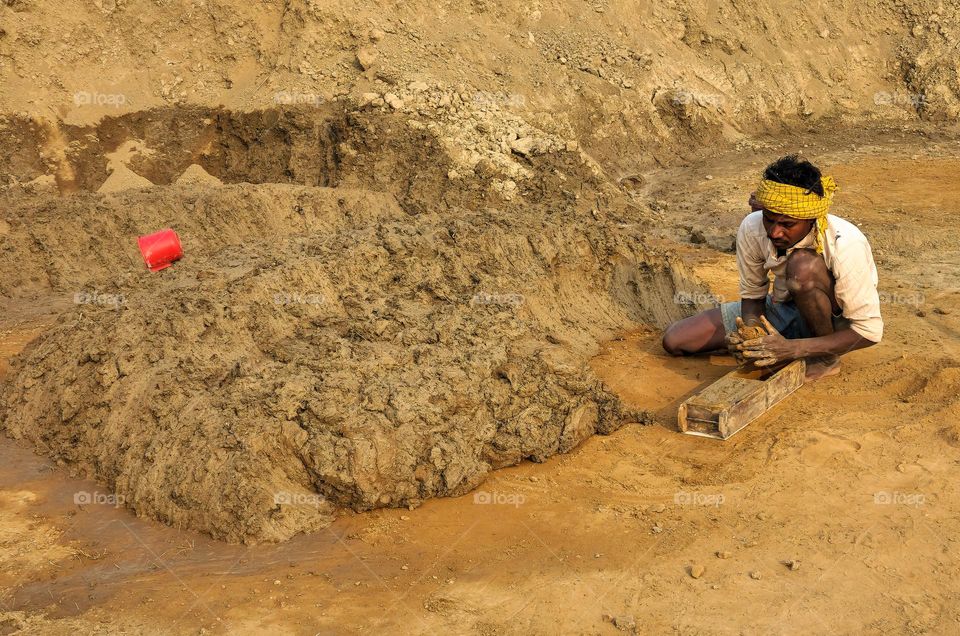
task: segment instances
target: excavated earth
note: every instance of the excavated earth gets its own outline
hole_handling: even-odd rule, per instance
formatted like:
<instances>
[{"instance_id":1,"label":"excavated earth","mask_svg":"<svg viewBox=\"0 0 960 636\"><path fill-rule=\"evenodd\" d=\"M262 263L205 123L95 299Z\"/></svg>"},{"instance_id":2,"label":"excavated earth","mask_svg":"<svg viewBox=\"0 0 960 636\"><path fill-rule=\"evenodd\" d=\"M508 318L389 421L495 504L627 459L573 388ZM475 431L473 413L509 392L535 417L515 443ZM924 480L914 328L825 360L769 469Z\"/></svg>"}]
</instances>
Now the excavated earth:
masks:
<instances>
[{"instance_id":1,"label":"excavated earth","mask_svg":"<svg viewBox=\"0 0 960 636\"><path fill-rule=\"evenodd\" d=\"M0 530L0 632L21 631L344 631L555 633L558 620L578 631L748 633L745 616L758 616L757 633L822 630L827 622L841 633L956 632L954 473L957 460L957 241L939 227L954 212L960 104L960 6L939 0L680 0L669 2L535 0L368 2L180 0L0 1L0 429ZM672 431L678 401L728 370L729 358L669 359L656 336L668 322L735 296L734 235L762 165L787 152L802 152L834 172L841 184L836 212L864 227L880 269L887 336L882 346L852 353L842 375L802 389L792 407L720 448ZM160 273L146 270L135 239L169 226L179 233L186 256ZM751 612L727 612L731 589ZM726 496L729 506L692 505Z\"/></svg>"},{"instance_id":2,"label":"excavated earth","mask_svg":"<svg viewBox=\"0 0 960 636\"><path fill-rule=\"evenodd\" d=\"M239 9L228 3L184 3L181 12L117 0L76 8L16 0L0 8L0 71L11 90L0 97L0 160L3 164L0 293L8 299L71 297L75 304L13 362L0 399L3 428L76 471L105 483L136 513L231 541L281 540L328 523L338 509L417 505L428 497L469 492L493 469L569 450L594 432L609 432L625 421L622 407L585 365L602 342L630 326L659 326L709 302L676 302L703 289L657 236L667 212L643 197L640 170L723 143L755 149L752 134L813 123L952 118L957 112L957 73L942 60L956 43L955 11L923 2L846 6L802 19L816 42L780 27L781 8L759 4L745 31L733 27L745 10L733 0L706 7L648 8L635 15L616 4L597 3L571 31L560 26L578 13L565 6L476 3L419 14L412 9L324 8L312 1ZM172 226L182 235L187 258L160 274L149 274L138 261L134 237ZM108 24L123 42L142 42L149 48L119 47L89 29ZM59 29L73 45L37 48ZM142 68L155 85L117 73L117 68ZM817 65L784 53L814 47ZM647 32L647 45L634 40L632 27ZM178 29L186 20L194 36L186 42Z\"/></svg>"},{"instance_id":3,"label":"excavated earth","mask_svg":"<svg viewBox=\"0 0 960 636\"><path fill-rule=\"evenodd\" d=\"M3 290L9 294L73 291L75 305L12 363L1 414L8 432L107 485L136 513L231 541L282 540L328 523L341 507L418 506L425 498L466 493L497 468L570 450L591 434L618 429L626 415L585 364L600 343L631 324L657 324L683 314L673 300L678 287L693 284L673 256L645 243L640 226L594 216L594 198L566 191L564 181L588 185L592 180L576 153L564 153L535 168L545 174L531 204L483 195L480 178L464 179L459 190L438 186L446 161L430 134L410 129L394 118L278 111L239 116L227 112L189 114L199 127L159 141L150 132L173 125L170 112L111 120L96 130L67 131L70 137L125 135L140 140L123 167L167 184L181 172L209 175L204 181L96 194L83 192L105 179L93 160L64 184L77 192L64 198L48 182L47 192L7 194L10 226L5 236ZM170 225L180 232L187 257L168 270L150 274L139 261L133 237ZM253 153L234 148L266 121L274 126ZM375 192L379 180L395 192Z\"/></svg>"}]
</instances>

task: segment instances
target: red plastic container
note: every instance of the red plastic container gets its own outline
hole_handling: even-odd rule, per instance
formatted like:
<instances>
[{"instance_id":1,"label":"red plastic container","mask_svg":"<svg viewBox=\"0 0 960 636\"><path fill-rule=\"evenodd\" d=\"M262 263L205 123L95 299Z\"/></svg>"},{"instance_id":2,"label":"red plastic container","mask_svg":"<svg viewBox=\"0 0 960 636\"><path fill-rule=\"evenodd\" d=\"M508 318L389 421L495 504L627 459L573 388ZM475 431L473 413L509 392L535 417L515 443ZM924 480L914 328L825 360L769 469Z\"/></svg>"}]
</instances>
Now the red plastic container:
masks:
<instances>
[{"instance_id":1,"label":"red plastic container","mask_svg":"<svg viewBox=\"0 0 960 636\"><path fill-rule=\"evenodd\" d=\"M183 257L183 250L178 235L172 229L168 228L158 232L138 238L138 245L147 267L153 272L159 271L170 266L175 261Z\"/></svg>"}]
</instances>

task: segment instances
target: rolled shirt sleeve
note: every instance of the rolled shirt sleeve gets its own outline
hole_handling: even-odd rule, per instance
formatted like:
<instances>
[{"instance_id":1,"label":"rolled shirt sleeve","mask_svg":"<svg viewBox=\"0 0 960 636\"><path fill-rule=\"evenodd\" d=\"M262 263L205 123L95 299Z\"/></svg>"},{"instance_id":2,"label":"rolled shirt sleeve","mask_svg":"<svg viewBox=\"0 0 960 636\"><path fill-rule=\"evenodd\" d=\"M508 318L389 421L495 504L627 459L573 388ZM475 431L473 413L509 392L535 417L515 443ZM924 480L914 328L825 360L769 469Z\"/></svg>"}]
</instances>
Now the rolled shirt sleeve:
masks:
<instances>
[{"instance_id":1,"label":"rolled shirt sleeve","mask_svg":"<svg viewBox=\"0 0 960 636\"><path fill-rule=\"evenodd\" d=\"M876 343L881 341L884 327L880 311L880 299L878 289L878 274L869 243L865 239L850 241L837 252L833 265L833 271L835 278L835 295L844 317L850 321L852 329L864 338Z\"/></svg>"}]
</instances>

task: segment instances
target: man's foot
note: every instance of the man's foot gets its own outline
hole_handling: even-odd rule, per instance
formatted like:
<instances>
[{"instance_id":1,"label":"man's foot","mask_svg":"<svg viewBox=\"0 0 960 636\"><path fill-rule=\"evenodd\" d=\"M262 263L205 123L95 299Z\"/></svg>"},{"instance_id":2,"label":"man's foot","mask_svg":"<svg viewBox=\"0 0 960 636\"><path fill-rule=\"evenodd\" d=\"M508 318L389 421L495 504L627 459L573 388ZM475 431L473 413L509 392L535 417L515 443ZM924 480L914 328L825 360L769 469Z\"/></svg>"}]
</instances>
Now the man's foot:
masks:
<instances>
[{"instance_id":1,"label":"man's foot","mask_svg":"<svg viewBox=\"0 0 960 636\"><path fill-rule=\"evenodd\" d=\"M806 369L805 382L809 383L825 377L838 374L841 368L841 364L839 356L831 356L829 357L808 358L806 361Z\"/></svg>"}]
</instances>

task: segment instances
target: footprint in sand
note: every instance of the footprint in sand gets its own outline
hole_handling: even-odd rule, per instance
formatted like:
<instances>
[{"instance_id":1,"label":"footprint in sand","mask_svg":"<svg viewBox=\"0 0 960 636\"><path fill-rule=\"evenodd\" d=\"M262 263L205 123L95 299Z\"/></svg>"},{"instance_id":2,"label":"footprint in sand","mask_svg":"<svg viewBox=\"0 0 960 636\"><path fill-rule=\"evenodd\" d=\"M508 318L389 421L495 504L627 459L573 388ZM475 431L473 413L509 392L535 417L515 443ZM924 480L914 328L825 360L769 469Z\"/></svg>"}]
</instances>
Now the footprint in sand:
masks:
<instances>
[{"instance_id":1,"label":"footprint in sand","mask_svg":"<svg viewBox=\"0 0 960 636\"><path fill-rule=\"evenodd\" d=\"M813 431L808 434L803 447L800 451L800 457L803 464L809 466L821 466L832 460L837 454L853 454L861 450L861 444L838 435L820 431Z\"/></svg>"}]
</instances>

